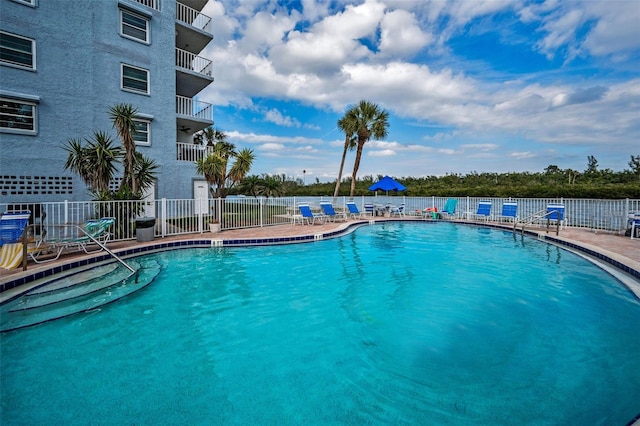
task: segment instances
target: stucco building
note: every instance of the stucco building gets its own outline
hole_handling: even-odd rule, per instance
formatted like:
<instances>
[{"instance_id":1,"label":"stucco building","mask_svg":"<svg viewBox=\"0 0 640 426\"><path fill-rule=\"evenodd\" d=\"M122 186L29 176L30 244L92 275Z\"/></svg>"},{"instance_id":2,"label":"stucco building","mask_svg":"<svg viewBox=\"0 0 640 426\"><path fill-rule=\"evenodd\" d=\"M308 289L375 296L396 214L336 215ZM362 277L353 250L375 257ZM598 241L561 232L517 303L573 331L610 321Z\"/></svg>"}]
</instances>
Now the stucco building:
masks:
<instances>
[{"instance_id":1,"label":"stucco building","mask_svg":"<svg viewBox=\"0 0 640 426\"><path fill-rule=\"evenodd\" d=\"M196 100L198 93L213 82L212 61L198 55L212 40L211 19L201 13L208 0L16 0L0 0L0 204L91 199L80 177L63 168L67 155L62 146L69 139L91 137L95 131L106 131L120 144L109 117L109 107L119 103L129 103L138 109L136 142L138 151L155 160L159 167L157 183L150 198L193 198L199 184L202 189L202 178L196 174L194 160L203 155L202 148L192 144L194 133L213 124L213 105Z\"/></svg>"}]
</instances>

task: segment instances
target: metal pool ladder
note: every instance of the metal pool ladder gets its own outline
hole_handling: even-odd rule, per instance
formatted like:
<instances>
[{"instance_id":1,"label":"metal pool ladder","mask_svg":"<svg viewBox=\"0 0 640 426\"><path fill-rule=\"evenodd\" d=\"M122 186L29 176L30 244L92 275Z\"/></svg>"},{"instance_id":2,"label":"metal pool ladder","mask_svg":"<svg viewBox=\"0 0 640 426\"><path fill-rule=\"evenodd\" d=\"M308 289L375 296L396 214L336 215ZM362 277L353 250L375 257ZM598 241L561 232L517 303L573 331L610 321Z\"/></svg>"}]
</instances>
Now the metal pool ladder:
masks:
<instances>
[{"instance_id":1,"label":"metal pool ladder","mask_svg":"<svg viewBox=\"0 0 640 426\"><path fill-rule=\"evenodd\" d=\"M557 210L550 210L544 209L528 216L526 218L519 220L514 223L513 231L514 239L516 234L518 224L522 224L521 229L521 234L524 235L525 225L533 223L532 219L542 219L546 218L547 220L546 228L548 234L550 225L550 217L561 213ZM559 235L559 232L561 220L559 218L556 222L556 236Z\"/></svg>"}]
</instances>

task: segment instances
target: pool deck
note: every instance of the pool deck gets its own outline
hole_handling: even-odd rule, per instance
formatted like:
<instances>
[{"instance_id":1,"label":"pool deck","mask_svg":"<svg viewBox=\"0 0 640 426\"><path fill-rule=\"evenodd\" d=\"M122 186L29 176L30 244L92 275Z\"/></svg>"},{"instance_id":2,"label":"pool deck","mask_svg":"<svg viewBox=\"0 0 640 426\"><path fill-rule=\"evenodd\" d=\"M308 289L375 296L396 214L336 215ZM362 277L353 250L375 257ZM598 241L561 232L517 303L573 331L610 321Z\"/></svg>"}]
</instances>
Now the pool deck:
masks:
<instances>
[{"instance_id":1,"label":"pool deck","mask_svg":"<svg viewBox=\"0 0 640 426\"><path fill-rule=\"evenodd\" d=\"M227 230L214 234L207 232L203 233L157 238L150 242L138 242L134 240L108 243L108 248L117 254L123 254L137 248L149 248L162 244L170 244L178 242L202 242L223 244L241 241L260 241L264 239L281 240L301 239L293 242L314 241L314 237L331 233L338 235L343 231L347 232L356 224L368 225L368 220L349 220L341 222L310 225L294 225L288 224L231 230ZM636 239L601 231L573 228L563 228L556 237L554 228L547 233L545 228L529 226L526 229L529 235L535 238L537 234L541 238L550 238L569 248L577 247L580 251L613 260L625 269L640 272L640 238ZM40 272L49 270L60 265L69 264L104 255L104 251L90 254L79 252L64 253L58 260L42 264L28 263L28 270L23 272L21 268L9 271L0 268L0 284L10 282L35 275ZM465 220L453 220L457 223L485 225L512 230L513 224L489 222L476 222ZM422 220L408 215L406 218L375 218L376 223L388 221ZM3 292L0 296L0 302L10 295ZM632 289L640 299L640 289ZM637 274L636 281L640 281ZM274 241L275 245L280 241Z\"/></svg>"}]
</instances>

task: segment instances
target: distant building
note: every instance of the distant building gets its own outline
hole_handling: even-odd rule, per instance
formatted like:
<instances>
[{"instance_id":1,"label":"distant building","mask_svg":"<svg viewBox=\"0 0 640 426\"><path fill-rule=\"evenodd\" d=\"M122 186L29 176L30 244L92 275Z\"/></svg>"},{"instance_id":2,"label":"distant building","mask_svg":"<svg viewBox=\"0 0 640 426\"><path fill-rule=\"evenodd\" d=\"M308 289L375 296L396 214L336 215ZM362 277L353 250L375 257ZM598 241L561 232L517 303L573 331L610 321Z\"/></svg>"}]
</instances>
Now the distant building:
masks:
<instances>
[{"instance_id":1,"label":"distant building","mask_svg":"<svg viewBox=\"0 0 640 426\"><path fill-rule=\"evenodd\" d=\"M195 99L198 93L213 82L211 60L198 56L212 39L211 19L201 13L208 0L0 0L0 203L89 200L90 194L79 176L63 169L67 154L62 145L71 138L85 138L100 130L108 132L116 142L121 143L109 118L108 109L117 103L129 103L138 109L136 141L138 151L155 160L159 166L158 180L151 198L194 198L194 191L202 191L203 177L196 175L194 161L204 153L203 148L193 144L193 134L213 124L213 105Z\"/></svg>"}]
</instances>

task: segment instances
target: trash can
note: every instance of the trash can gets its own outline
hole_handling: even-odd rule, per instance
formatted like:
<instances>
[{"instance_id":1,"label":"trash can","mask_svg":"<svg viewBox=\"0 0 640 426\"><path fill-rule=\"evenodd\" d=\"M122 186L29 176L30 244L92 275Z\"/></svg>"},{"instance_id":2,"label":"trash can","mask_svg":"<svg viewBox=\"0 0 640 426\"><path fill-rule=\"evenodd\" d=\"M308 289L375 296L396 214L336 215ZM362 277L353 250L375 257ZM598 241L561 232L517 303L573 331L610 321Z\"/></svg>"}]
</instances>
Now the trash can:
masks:
<instances>
[{"instance_id":1,"label":"trash can","mask_svg":"<svg viewBox=\"0 0 640 426\"><path fill-rule=\"evenodd\" d=\"M142 217L136 219L136 236L138 242L144 242L153 241L155 234L155 226L156 218L152 217Z\"/></svg>"}]
</instances>

